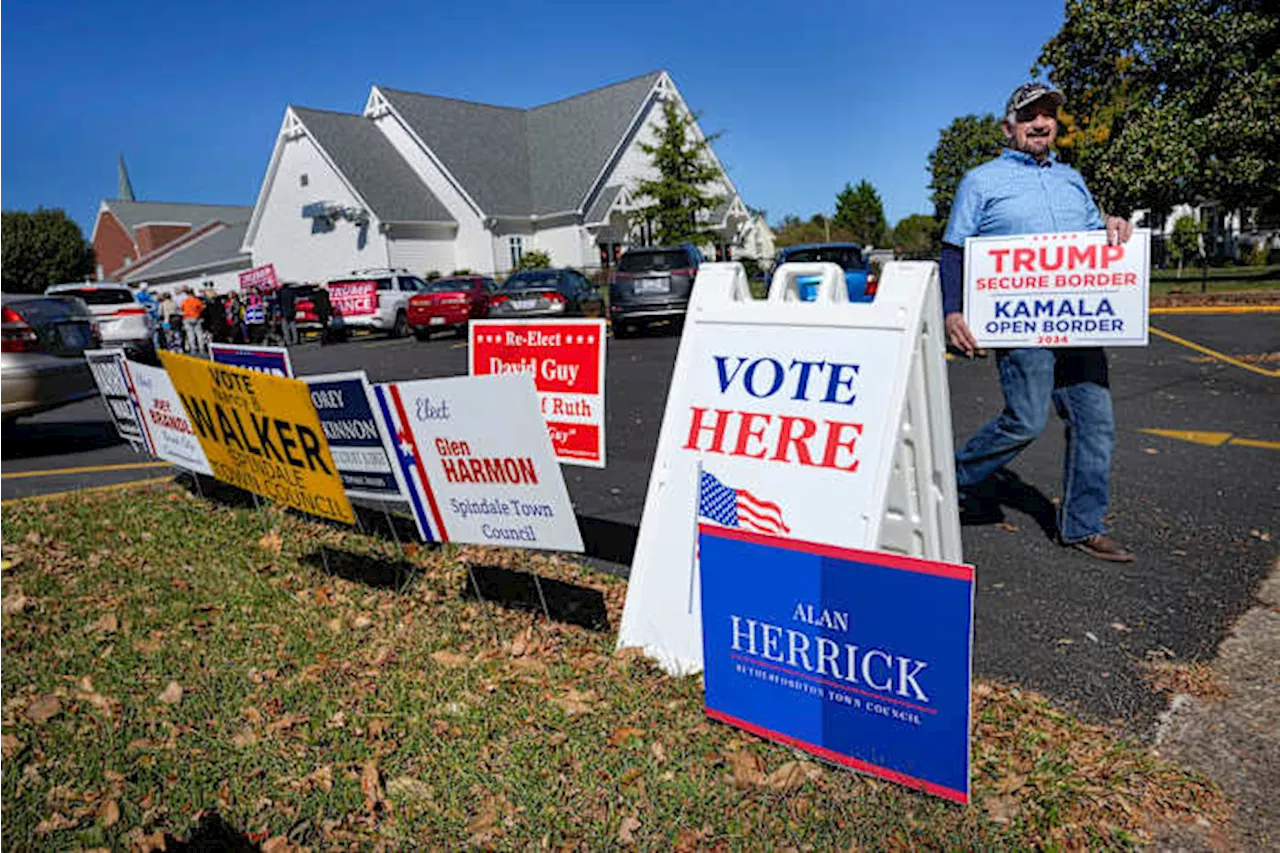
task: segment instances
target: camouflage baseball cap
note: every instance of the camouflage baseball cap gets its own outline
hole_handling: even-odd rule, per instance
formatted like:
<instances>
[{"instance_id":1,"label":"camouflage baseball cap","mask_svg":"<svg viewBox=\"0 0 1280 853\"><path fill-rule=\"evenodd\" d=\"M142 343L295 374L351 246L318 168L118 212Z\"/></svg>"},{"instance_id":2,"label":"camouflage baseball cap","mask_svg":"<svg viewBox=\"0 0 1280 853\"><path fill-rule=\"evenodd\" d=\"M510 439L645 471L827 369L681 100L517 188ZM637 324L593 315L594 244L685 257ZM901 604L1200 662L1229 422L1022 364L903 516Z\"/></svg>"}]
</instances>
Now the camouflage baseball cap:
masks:
<instances>
[{"instance_id":1,"label":"camouflage baseball cap","mask_svg":"<svg viewBox=\"0 0 1280 853\"><path fill-rule=\"evenodd\" d=\"M1065 97L1061 91L1046 84L1033 82L1021 85L1013 91L1006 104L1005 115L1021 109L1044 97L1049 97L1054 99L1056 106L1062 106L1065 102Z\"/></svg>"}]
</instances>

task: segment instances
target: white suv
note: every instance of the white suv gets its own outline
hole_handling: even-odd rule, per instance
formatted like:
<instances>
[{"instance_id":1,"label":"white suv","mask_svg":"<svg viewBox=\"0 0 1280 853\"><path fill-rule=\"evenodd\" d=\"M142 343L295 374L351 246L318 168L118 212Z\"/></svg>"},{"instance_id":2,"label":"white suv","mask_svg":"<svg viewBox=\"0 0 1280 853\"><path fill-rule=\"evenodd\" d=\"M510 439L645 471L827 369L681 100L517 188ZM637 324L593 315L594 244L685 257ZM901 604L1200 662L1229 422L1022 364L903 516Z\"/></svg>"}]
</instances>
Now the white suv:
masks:
<instances>
[{"instance_id":1,"label":"white suv","mask_svg":"<svg viewBox=\"0 0 1280 853\"><path fill-rule=\"evenodd\" d=\"M153 351L154 322L143 305L137 301L131 288L124 284L112 282L82 282L50 285L45 291L45 295L75 296L87 303L92 313L104 347L122 347L132 356L146 356Z\"/></svg>"},{"instance_id":2,"label":"white suv","mask_svg":"<svg viewBox=\"0 0 1280 853\"><path fill-rule=\"evenodd\" d=\"M407 304L410 297L426 289L425 280L402 269L378 268L353 271L350 275L330 280L326 286L334 312L341 315L346 328L359 327L385 332L392 337L405 337L410 331L407 312Z\"/></svg>"}]
</instances>

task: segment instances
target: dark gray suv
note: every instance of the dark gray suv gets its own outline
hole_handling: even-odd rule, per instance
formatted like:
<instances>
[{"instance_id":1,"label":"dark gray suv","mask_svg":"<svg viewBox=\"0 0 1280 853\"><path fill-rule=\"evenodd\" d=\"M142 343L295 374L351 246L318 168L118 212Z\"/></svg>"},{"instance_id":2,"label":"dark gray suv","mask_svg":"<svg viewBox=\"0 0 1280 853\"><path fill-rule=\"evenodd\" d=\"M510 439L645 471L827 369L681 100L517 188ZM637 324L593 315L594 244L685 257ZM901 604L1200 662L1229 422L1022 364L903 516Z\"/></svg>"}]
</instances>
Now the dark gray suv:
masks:
<instances>
[{"instance_id":1,"label":"dark gray suv","mask_svg":"<svg viewBox=\"0 0 1280 853\"><path fill-rule=\"evenodd\" d=\"M652 321L684 319L694 279L703 258L699 250L690 243L675 246L631 248L622 255L610 282L609 312L615 337L629 337L639 329Z\"/></svg>"}]
</instances>

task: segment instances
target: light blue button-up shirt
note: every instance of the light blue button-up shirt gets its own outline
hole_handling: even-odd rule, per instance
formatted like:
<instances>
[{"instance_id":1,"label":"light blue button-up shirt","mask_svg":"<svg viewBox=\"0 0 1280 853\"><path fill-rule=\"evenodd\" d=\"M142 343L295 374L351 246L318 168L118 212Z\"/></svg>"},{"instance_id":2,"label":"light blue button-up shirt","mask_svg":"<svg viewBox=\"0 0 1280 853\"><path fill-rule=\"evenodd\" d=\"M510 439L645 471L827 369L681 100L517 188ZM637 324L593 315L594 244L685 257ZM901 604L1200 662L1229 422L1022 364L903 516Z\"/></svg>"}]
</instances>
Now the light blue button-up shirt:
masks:
<instances>
[{"instance_id":1,"label":"light blue button-up shirt","mask_svg":"<svg viewBox=\"0 0 1280 853\"><path fill-rule=\"evenodd\" d=\"M959 185L943 239L944 243L963 248L967 237L1098 230L1104 227L1103 219L1079 172L1051 158L1041 163L1029 154L1006 148L1000 156L967 172ZM942 283L945 312L960 310L962 281L950 281L945 269Z\"/></svg>"}]
</instances>

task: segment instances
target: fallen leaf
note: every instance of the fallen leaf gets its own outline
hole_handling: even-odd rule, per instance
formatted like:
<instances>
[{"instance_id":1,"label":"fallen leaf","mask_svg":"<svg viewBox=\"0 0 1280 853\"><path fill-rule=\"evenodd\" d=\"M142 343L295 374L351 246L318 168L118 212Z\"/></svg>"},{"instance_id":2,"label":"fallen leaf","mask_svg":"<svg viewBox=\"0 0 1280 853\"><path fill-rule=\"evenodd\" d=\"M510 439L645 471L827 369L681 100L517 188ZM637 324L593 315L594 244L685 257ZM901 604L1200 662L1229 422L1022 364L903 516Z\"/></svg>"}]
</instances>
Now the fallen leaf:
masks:
<instances>
[{"instance_id":1,"label":"fallen leaf","mask_svg":"<svg viewBox=\"0 0 1280 853\"><path fill-rule=\"evenodd\" d=\"M236 733L232 738L233 745L239 748L245 748L256 744L259 739L257 734L250 729L246 728Z\"/></svg>"},{"instance_id":2,"label":"fallen leaf","mask_svg":"<svg viewBox=\"0 0 1280 853\"><path fill-rule=\"evenodd\" d=\"M20 614L31 605L31 600L26 597L16 586L0 605L0 611L5 615L13 615Z\"/></svg>"},{"instance_id":3,"label":"fallen leaf","mask_svg":"<svg viewBox=\"0 0 1280 853\"><path fill-rule=\"evenodd\" d=\"M161 692L157 698L161 702L168 705L176 705L183 699L183 688L175 681L170 681L166 688Z\"/></svg>"},{"instance_id":4,"label":"fallen leaf","mask_svg":"<svg viewBox=\"0 0 1280 853\"><path fill-rule=\"evenodd\" d=\"M797 761L787 761L765 779L764 784L771 789L779 791L788 791L802 786L808 777L806 771L805 762Z\"/></svg>"},{"instance_id":5,"label":"fallen leaf","mask_svg":"<svg viewBox=\"0 0 1280 853\"><path fill-rule=\"evenodd\" d=\"M735 787L742 789L763 783L765 778L761 761L755 753L745 750L735 750L724 755L733 772L733 783Z\"/></svg>"},{"instance_id":6,"label":"fallen leaf","mask_svg":"<svg viewBox=\"0 0 1280 853\"><path fill-rule=\"evenodd\" d=\"M288 730L308 721L310 717L303 715L290 713L283 716L270 724L266 728L267 732L271 733Z\"/></svg>"},{"instance_id":7,"label":"fallen leaf","mask_svg":"<svg viewBox=\"0 0 1280 853\"><path fill-rule=\"evenodd\" d=\"M365 797L365 806L368 811L375 812L382 810L385 805L385 797L381 786L379 772L376 761L370 760L363 765L360 779L362 791Z\"/></svg>"},{"instance_id":8,"label":"fallen leaf","mask_svg":"<svg viewBox=\"0 0 1280 853\"><path fill-rule=\"evenodd\" d=\"M432 790L428 785L415 778L407 776L402 776L390 781L385 789L390 796L419 802L427 802L433 799Z\"/></svg>"},{"instance_id":9,"label":"fallen leaf","mask_svg":"<svg viewBox=\"0 0 1280 853\"><path fill-rule=\"evenodd\" d=\"M581 692L571 687L563 696L548 700L571 716L591 712L591 703L596 697L594 691Z\"/></svg>"},{"instance_id":10,"label":"fallen leaf","mask_svg":"<svg viewBox=\"0 0 1280 853\"><path fill-rule=\"evenodd\" d=\"M1019 530L1018 526L1011 523L1001 521L1003 522L998 522L993 525L996 528L1006 532L1016 532Z\"/></svg>"},{"instance_id":11,"label":"fallen leaf","mask_svg":"<svg viewBox=\"0 0 1280 853\"><path fill-rule=\"evenodd\" d=\"M439 665L448 668L455 668L466 666L470 661L470 657L445 650L433 652L430 656L433 661Z\"/></svg>"},{"instance_id":12,"label":"fallen leaf","mask_svg":"<svg viewBox=\"0 0 1280 853\"><path fill-rule=\"evenodd\" d=\"M383 718L374 718L368 723L367 730L369 737L374 738L381 737L387 731L389 724L387 720Z\"/></svg>"},{"instance_id":13,"label":"fallen leaf","mask_svg":"<svg viewBox=\"0 0 1280 853\"><path fill-rule=\"evenodd\" d=\"M42 724L61 713L62 707L60 700L56 696L48 695L43 695L35 698L27 705L23 715L35 723Z\"/></svg>"},{"instance_id":14,"label":"fallen leaf","mask_svg":"<svg viewBox=\"0 0 1280 853\"><path fill-rule=\"evenodd\" d=\"M629 739L635 737L642 737L644 733L642 730L632 727L622 726L614 729L608 740L608 744L613 747L617 747L622 745Z\"/></svg>"},{"instance_id":15,"label":"fallen leaf","mask_svg":"<svg viewBox=\"0 0 1280 853\"><path fill-rule=\"evenodd\" d=\"M1151 455L1155 455L1159 454L1159 450L1155 448L1148 447L1143 449L1145 454Z\"/></svg>"},{"instance_id":16,"label":"fallen leaf","mask_svg":"<svg viewBox=\"0 0 1280 853\"><path fill-rule=\"evenodd\" d=\"M1114 630L1121 632L1128 632L1132 630L1123 623L1118 622L1110 623L1110 627Z\"/></svg>"},{"instance_id":17,"label":"fallen leaf","mask_svg":"<svg viewBox=\"0 0 1280 853\"><path fill-rule=\"evenodd\" d=\"M985 799L984 807L990 817L994 822L1003 824L1011 822L1017 815L1020 807L1017 799L1009 795L1004 795Z\"/></svg>"},{"instance_id":18,"label":"fallen leaf","mask_svg":"<svg viewBox=\"0 0 1280 853\"><path fill-rule=\"evenodd\" d=\"M340 634L344 629L343 621L340 617L336 617L325 622L325 626L328 631L335 634Z\"/></svg>"},{"instance_id":19,"label":"fallen leaf","mask_svg":"<svg viewBox=\"0 0 1280 853\"><path fill-rule=\"evenodd\" d=\"M54 812L47 818L39 822L35 828L36 835L46 835L77 826L78 821L69 818L59 812Z\"/></svg>"},{"instance_id":20,"label":"fallen leaf","mask_svg":"<svg viewBox=\"0 0 1280 853\"><path fill-rule=\"evenodd\" d=\"M97 810L96 817L99 823L105 828L109 828L115 825L119 820L121 815L119 806L115 800L107 800Z\"/></svg>"},{"instance_id":21,"label":"fallen leaf","mask_svg":"<svg viewBox=\"0 0 1280 853\"><path fill-rule=\"evenodd\" d=\"M110 612L105 614L86 628L86 633L115 633L118 629L118 619L116 613Z\"/></svg>"},{"instance_id":22,"label":"fallen leaf","mask_svg":"<svg viewBox=\"0 0 1280 853\"><path fill-rule=\"evenodd\" d=\"M656 762L660 764L665 763L666 759L666 750L662 743L658 741L654 741L650 747L650 752Z\"/></svg>"},{"instance_id":23,"label":"fallen leaf","mask_svg":"<svg viewBox=\"0 0 1280 853\"><path fill-rule=\"evenodd\" d=\"M468 840L472 845L485 846L495 838L501 831L501 821L503 810L510 807L501 796L489 796L484 799L478 812L467 824Z\"/></svg>"},{"instance_id":24,"label":"fallen leaf","mask_svg":"<svg viewBox=\"0 0 1280 853\"><path fill-rule=\"evenodd\" d=\"M11 759L21 749L22 744L13 734L6 734L0 735L0 756L7 760Z\"/></svg>"},{"instance_id":25,"label":"fallen leaf","mask_svg":"<svg viewBox=\"0 0 1280 853\"><path fill-rule=\"evenodd\" d=\"M364 630L372 627L374 623L372 619L366 615L362 614L351 620L351 627L357 630Z\"/></svg>"},{"instance_id":26,"label":"fallen leaf","mask_svg":"<svg viewBox=\"0 0 1280 853\"><path fill-rule=\"evenodd\" d=\"M620 823L617 838L618 842L623 845L632 845L635 841L634 832L642 826L641 822L633 816L628 816L623 818Z\"/></svg>"},{"instance_id":27,"label":"fallen leaf","mask_svg":"<svg viewBox=\"0 0 1280 853\"><path fill-rule=\"evenodd\" d=\"M263 536L258 541L258 546L263 549L277 554L281 553L283 542L277 531L273 530Z\"/></svg>"},{"instance_id":28,"label":"fallen leaf","mask_svg":"<svg viewBox=\"0 0 1280 853\"><path fill-rule=\"evenodd\" d=\"M167 847L167 839L164 830L158 830L149 834L144 834L139 830L134 830L138 834L131 838L130 853L156 853L156 851L165 851Z\"/></svg>"}]
</instances>

